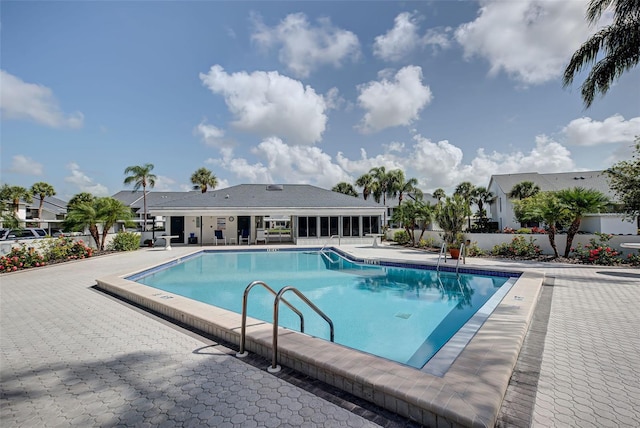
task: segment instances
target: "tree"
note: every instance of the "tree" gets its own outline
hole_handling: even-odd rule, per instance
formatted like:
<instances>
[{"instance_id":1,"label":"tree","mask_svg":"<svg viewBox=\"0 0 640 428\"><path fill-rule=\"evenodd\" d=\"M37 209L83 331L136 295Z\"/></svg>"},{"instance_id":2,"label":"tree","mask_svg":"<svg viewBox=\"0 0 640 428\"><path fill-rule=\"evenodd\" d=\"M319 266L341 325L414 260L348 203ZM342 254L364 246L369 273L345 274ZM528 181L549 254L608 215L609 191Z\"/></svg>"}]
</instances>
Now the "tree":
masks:
<instances>
[{"instance_id":1,"label":"tree","mask_svg":"<svg viewBox=\"0 0 640 428\"><path fill-rule=\"evenodd\" d=\"M120 201L110 197L96 198L95 205L98 220L102 225L102 238L100 244L100 250L104 250L105 245L108 232L118 220L125 221L127 224L132 217L131 209Z\"/></svg>"},{"instance_id":2,"label":"tree","mask_svg":"<svg viewBox=\"0 0 640 428\"><path fill-rule=\"evenodd\" d=\"M196 190L201 190L202 193L206 193L206 192L210 186L213 190L218 184L217 177L209 170L203 167L195 171L191 176L190 181L194 184L193 189Z\"/></svg>"},{"instance_id":3,"label":"tree","mask_svg":"<svg viewBox=\"0 0 640 428\"><path fill-rule=\"evenodd\" d=\"M28 203L33 202L32 195L28 189L20 186L11 186L7 184L3 184L2 188L0 188L0 199L8 209L9 213L5 213L3 208L2 218L4 226L13 227L18 227L20 222L18 215L20 202L22 200Z\"/></svg>"},{"instance_id":4,"label":"tree","mask_svg":"<svg viewBox=\"0 0 640 428\"><path fill-rule=\"evenodd\" d=\"M332 191L344 194L351 196L358 197L359 195L357 191L355 190L354 186L349 183L345 182L341 182L337 184L332 188Z\"/></svg>"},{"instance_id":5,"label":"tree","mask_svg":"<svg viewBox=\"0 0 640 428\"><path fill-rule=\"evenodd\" d=\"M460 194L455 194L451 197L446 197L443 203L438 206L435 212L435 218L437 223L444 230L443 238L449 247L456 244L461 240L462 230L464 226L465 218L468 211L468 204Z\"/></svg>"},{"instance_id":6,"label":"tree","mask_svg":"<svg viewBox=\"0 0 640 428\"><path fill-rule=\"evenodd\" d=\"M471 205L474 193L474 189L475 189L474 185L470 182L461 182L456 188L453 195L458 195L462 198L466 205L466 209L465 214L468 219L468 227L471 228Z\"/></svg>"},{"instance_id":7,"label":"tree","mask_svg":"<svg viewBox=\"0 0 640 428\"><path fill-rule=\"evenodd\" d=\"M372 191L375 201L379 203L381 198L385 207L384 218L384 226L387 226L386 213L386 197L393 195L397 188L395 185L398 176L392 172L387 172L384 166L372 168L369 173L373 177Z\"/></svg>"},{"instance_id":8,"label":"tree","mask_svg":"<svg viewBox=\"0 0 640 428\"><path fill-rule=\"evenodd\" d=\"M46 197L54 196L56 194L55 190L53 186L47 183L43 182L38 182L33 184L30 190L32 194L39 197L38 219L42 219L42 213L45 196ZM40 221L39 226L42 222Z\"/></svg>"},{"instance_id":9,"label":"tree","mask_svg":"<svg viewBox=\"0 0 640 428\"><path fill-rule=\"evenodd\" d=\"M482 218L486 217L486 212L484 209L484 205L486 204L490 205L495 199L495 195L484 186L478 186L473 191L472 198L472 202L478 206L478 217Z\"/></svg>"},{"instance_id":10,"label":"tree","mask_svg":"<svg viewBox=\"0 0 640 428\"><path fill-rule=\"evenodd\" d=\"M410 201L406 203L397 207L393 210L392 219L393 222L401 225L407 233L412 243L412 247L416 245L414 231L416 227L416 202Z\"/></svg>"},{"instance_id":11,"label":"tree","mask_svg":"<svg viewBox=\"0 0 640 428\"><path fill-rule=\"evenodd\" d=\"M96 198L91 194L86 192L82 192L75 195L71 198L67 204L67 210L69 210L79 204L88 202L92 202Z\"/></svg>"},{"instance_id":12,"label":"tree","mask_svg":"<svg viewBox=\"0 0 640 428\"><path fill-rule=\"evenodd\" d=\"M557 192L557 195L561 202L568 207L571 213L571 222L567 234L567 239L564 257L568 257L572 244L572 242L579 229L583 215L589 213L596 213L605 209L609 204L609 200L602 192L592 189L587 189L580 187L575 187L568 189L564 189Z\"/></svg>"},{"instance_id":13,"label":"tree","mask_svg":"<svg viewBox=\"0 0 640 428\"><path fill-rule=\"evenodd\" d=\"M604 95L614 81L620 78L622 74L636 66L640 60L640 2L636 0L590 0L586 15L587 20L591 25L595 25L606 10L612 5L613 11L613 22L600 30L586 41L573 55L564 71L563 82L564 87L568 87L582 70L592 63L592 68L581 87L581 94L586 108L590 107L597 93Z\"/></svg>"},{"instance_id":14,"label":"tree","mask_svg":"<svg viewBox=\"0 0 640 428\"><path fill-rule=\"evenodd\" d=\"M143 189L143 206L144 216L143 231L147 231L147 213L146 190L147 186L154 188L157 176L151 173L154 167L153 164L148 163L142 166L130 166L125 169L124 174L129 174L124 181L125 185L134 184L133 192L137 191L141 186Z\"/></svg>"},{"instance_id":15,"label":"tree","mask_svg":"<svg viewBox=\"0 0 640 428\"><path fill-rule=\"evenodd\" d=\"M544 222L546 226L547 235L555 257L559 257L559 255L555 241L555 237L557 233L557 224L566 224L570 217L569 207L564 204L558 197L556 192L539 192L534 195L514 202L514 210L518 221L522 223L530 221Z\"/></svg>"},{"instance_id":16,"label":"tree","mask_svg":"<svg viewBox=\"0 0 640 428\"><path fill-rule=\"evenodd\" d=\"M540 187L531 181L523 181L513 186L511 190L508 195L511 198L522 200L529 197L533 196L540 192Z\"/></svg>"},{"instance_id":17,"label":"tree","mask_svg":"<svg viewBox=\"0 0 640 428\"><path fill-rule=\"evenodd\" d=\"M620 161L604 172L609 176L611 188L620 202L625 213L631 219L635 218L639 229L640 229L640 137L636 137L635 144L635 153L630 160Z\"/></svg>"},{"instance_id":18,"label":"tree","mask_svg":"<svg viewBox=\"0 0 640 428\"><path fill-rule=\"evenodd\" d=\"M364 174L358 178L355 182L355 185L363 188L363 197L365 201L368 198L372 191L373 183L373 177L369 174Z\"/></svg>"},{"instance_id":19,"label":"tree","mask_svg":"<svg viewBox=\"0 0 640 428\"><path fill-rule=\"evenodd\" d=\"M132 215L131 210L121 202L111 197L103 197L101 198L93 198L88 201L83 201L77 200L69 208L64 224L65 230L81 230L88 229L90 234L94 240L97 249L104 251L107 235L112 226L119 220L127 221L131 219ZM99 232L98 224L102 226L102 233Z\"/></svg>"},{"instance_id":20,"label":"tree","mask_svg":"<svg viewBox=\"0 0 640 428\"><path fill-rule=\"evenodd\" d=\"M421 224L421 233L418 242L421 241L427 228L432 222L433 217L435 212L436 206L430 204L419 199L415 203L415 209L416 221Z\"/></svg>"},{"instance_id":21,"label":"tree","mask_svg":"<svg viewBox=\"0 0 640 428\"><path fill-rule=\"evenodd\" d=\"M433 193L433 197L437 199L438 201L438 203L440 203L442 199L446 197L446 195L443 189L441 188L437 188Z\"/></svg>"},{"instance_id":22,"label":"tree","mask_svg":"<svg viewBox=\"0 0 640 428\"><path fill-rule=\"evenodd\" d=\"M417 187L419 181L415 178L410 178L406 181L403 171L399 169L389 172L394 175L392 180L394 189L392 189L392 193L397 192L398 198L398 206L401 205L405 194L413 194L415 198L420 198L423 196L423 192Z\"/></svg>"}]
</instances>

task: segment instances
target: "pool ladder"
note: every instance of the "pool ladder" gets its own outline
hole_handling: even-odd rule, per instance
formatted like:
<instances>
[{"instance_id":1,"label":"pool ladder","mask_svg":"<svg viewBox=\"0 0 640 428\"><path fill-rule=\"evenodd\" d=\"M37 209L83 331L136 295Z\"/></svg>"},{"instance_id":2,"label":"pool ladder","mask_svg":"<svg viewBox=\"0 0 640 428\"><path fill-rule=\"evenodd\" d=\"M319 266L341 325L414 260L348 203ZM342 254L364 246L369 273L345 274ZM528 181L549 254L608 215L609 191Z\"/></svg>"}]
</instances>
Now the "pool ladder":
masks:
<instances>
[{"instance_id":1,"label":"pool ladder","mask_svg":"<svg viewBox=\"0 0 640 428\"><path fill-rule=\"evenodd\" d=\"M246 287L243 296L240 348L236 356L242 358L248 355L245 348L246 342L247 304L250 290L255 286L261 286L275 296L274 303L273 322L272 353L272 365L267 369L271 373L279 372L281 368L277 363L278 332L279 310L279 304L281 300L283 302L300 317L301 332L304 333L304 318L301 312L282 297L286 292L290 291L295 294L329 324L330 330L330 341L334 343L334 326L332 320L296 288L291 286L285 286L277 293L265 283L261 281L254 281Z\"/></svg>"},{"instance_id":2,"label":"pool ladder","mask_svg":"<svg viewBox=\"0 0 640 428\"><path fill-rule=\"evenodd\" d=\"M458 259L457 259L455 271L458 276L459 274L459 264L461 259L463 260L463 264L466 264L465 243L461 243L459 252L460 252ZM443 243L440 250L437 262L436 270L439 274L440 262L441 258L444 257L444 261L446 264L447 252L447 244Z\"/></svg>"}]
</instances>

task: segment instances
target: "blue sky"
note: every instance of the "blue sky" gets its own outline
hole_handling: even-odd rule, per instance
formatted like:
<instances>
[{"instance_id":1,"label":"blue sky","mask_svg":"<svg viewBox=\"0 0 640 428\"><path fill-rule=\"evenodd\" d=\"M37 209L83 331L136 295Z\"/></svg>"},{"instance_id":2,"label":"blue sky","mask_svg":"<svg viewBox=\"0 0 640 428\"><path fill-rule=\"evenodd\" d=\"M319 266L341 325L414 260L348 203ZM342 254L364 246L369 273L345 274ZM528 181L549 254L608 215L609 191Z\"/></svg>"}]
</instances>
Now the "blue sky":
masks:
<instances>
[{"instance_id":1,"label":"blue sky","mask_svg":"<svg viewBox=\"0 0 640 428\"><path fill-rule=\"evenodd\" d=\"M583 19L587 1L487 1L341 2L146 2L27 2L5 1L0 2L1 182L28 187L39 180L52 184L62 200L82 191L108 196L124 188L124 168L151 162L158 177L155 190L189 190L191 173L203 166L215 172L221 187L245 183L310 183L327 189L341 181L352 182L372 167L401 168L427 192L440 187L448 191L464 180L486 186L492 174L538 171L542 173L602 169L630 156L634 135L640 135L640 69L625 74L602 99L585 111L579 95L580 75L572 87L563 89L560 76L573 51L599 27L589 27ZM612 18L606 14L598 25L605 25Z\"/></svg>"}]
</instances>

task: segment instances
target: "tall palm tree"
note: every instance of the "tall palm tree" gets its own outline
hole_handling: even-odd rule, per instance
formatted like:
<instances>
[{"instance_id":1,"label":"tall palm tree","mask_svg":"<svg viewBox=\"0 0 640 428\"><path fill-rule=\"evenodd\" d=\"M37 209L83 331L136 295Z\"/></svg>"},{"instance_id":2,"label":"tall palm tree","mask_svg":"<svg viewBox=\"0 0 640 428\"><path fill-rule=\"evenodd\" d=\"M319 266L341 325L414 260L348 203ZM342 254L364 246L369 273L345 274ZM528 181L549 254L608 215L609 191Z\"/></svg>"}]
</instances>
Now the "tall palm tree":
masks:
<instances>
[{"instance_id":1,"label":"tall palm tree","mask_svg":"<svg viewBox=\"0 0 640 428\"><path fill-rule=\"evenodd\" d=\"M416 220L421 223L421 233L418 242L422 240L424 234L427 228L432 222L434 214L435 214L436 206L424 201L420 199L415 202L416 209L415 207Z\"/></svg>"},{"instance_id":2,"label":"tall palm tree","mask_svg":"<svg viewBox=\"0 0 640 428\"><path fill-rule=\"evenodd\" d=\"M56 194L55 190L53 186L45 182L38 182L33 184L30 190L32 194L39 197L38 219L42 219L42 213L43 209L44 199L46 197L54 196ZM40 226L42 222L40 220L39 225Z\"/></svg>"},{"instance_id":3,"label":"tall palm tree","mask_svg":"<svg viewBox=\"0 0 640 428\"><path fill-rule=\"evenodd\" d=\"M372 192L373 182L373 177L368 173L361 176L355 181L355 185L363 188L363 197L365 201L368 198Z\"/></svg>"},{"instance_id":4,"label":"tall palm tree","mask_svg":"<svg viewBox=\"0 0 640 428\"><path fill-rule=\"evenodd\" d=\"M433 193L433 197L437 199L438 203L440 203L442 199L446 197L446 193L445 192L442 188L437 188Z\"/></svg>"},{"instance_id":5,"label":"tall palm tree","mask_svg":"<svg viewBox=\"0 0 640 428\"><path fill-rule=\"evenodd\" d=\"M386 197L397 193L397 173L391 171L387 172L385 166L371 168L369 174L373 177L372 190L373 195L376 202L380 203L380 199L382 198L385 209L384 216L384 226L387 226L386 216L387 212Z\"/></svg>"},{"instance_id":6,"label":"tall palm tree","mask_svg":"<svg viewBox=\"0 0 640 428\"><path fill-rule=\"evenodd\" d=\"M153 164L148 163L141 166L130 166L125 169L124 174L129 174L124 181L125 185L134 184L133 193L143 187L143 208L144 214L143 231L147 231L147 211L146 190L147 186L154 188L157 176L151 173L154 167Z\"/></svg>"},{"instance_id":7,"label":"tall palm tree","mask_svg":"<svg viewBox=\"0 0 640 428\"><path fill-rule=\"evenodd\" d=\"M531 181L523 181L513 186L508 195L511 198L522 200L529 197L533 196L540 192L540 187Z\"/></svg>"},{"instance_id":8,"label":"tall palm tree","mask_svg":"<svg viewBox=\"0 0 640 428\"><path fill-rule=\"evenodd\" d=\"M341 182L337 184L336 184L331 190L335 192L345 194L351 196L358 197L358 193L354 187L354 186L349 183L345 182Z\"/></svg>"},{"instance_id":9,"label":"tall palm tree","mask_svg":"<svg viewBox=\"0 0 640 428\"><path fill-rule=\"evenodd\" d=\"M486 212L484 209L484 204L490 205L495 199L495 195L484 186L478 186L473 191L472 198L472 202L478 206L478 213L479 217L486 217Z\"/></svg>"},{"instance_id":10,"label":"tall palm tree","mask_svg":"<svg viewBox=\"0 0 640 428\"><path fill-rule=\"evenodd\" d=\"M608 199L602 192L592 189L587 189L580 187L573 188L560 190L557 194L559 199L568 206L571 212L571 223L567 232L567 240L564 257L568 257L572 244L572 242L579 229L583 215L589 213L597 213L605 209L610 203Z\"/></svg>"},{"instance_id":11,"label":"tall palm tree","mask_svg":"<svg viewBox=\"0 0 640 428\"><path fill-rule=\"evenodd\" d=\"M589 109L597 93L603 95L609 90L612 83L616 80L625 72L636 66L640 60L640 2L636 0L590 0L586 15L587 20L591 25L595 25L606 10L613 5L613 23L600 30L585 42L573 55L564 72L563 83L565 87L569 86L577 75L587 66L593 64L590 72L581 87L581 93L585 106Z\"/></svg>"},{"instance_id":12,"label":"tall palm tree","mask_svg":"<svg viewBox=\"0 0 640 428\"><path fill-rule=\"evenodd\" d=\"M409 238L411 241L413 247L416 244L414 231L416 226L416 220L417 215L416 208L416 202L410 201L402 205L400 205L393 210L392 217L392 221L400 225L406 231Z\"/></svg>"},{"instance_id":13,"label":"tall palm tree","mask_svg":"<svg viewBox=\"0 0 640 428\"><path fill-rule=\"evenodd\" d=\"M423 194L422 190L417 187L419 181L415 178L410 178L406 180L403 171L398 169L390 172L394 174L395 176L393 183L398 196L398 205L401 205L405 194L413 194L415 198L421 198Z\"/></svg>"},{"instance_id":14,"label":"tall palm tree","mask_svg":"<svg viewBox=\"0 0 640 428\"><path fill-rule=\"evenodd\" d=\"M459 195L465 203L467 207L466 211L466 215L468 220L468 227L471 228L471 205L473 197L475 186L470 182L466 181L459 184L455 187L454 195Z\"/></svg>"},{"instance_id":15,"label":"tall palm tree","mask_svg":"<svg viewBox=\"0 0 640 428\"><path fill-rule=\"evenodd\" d=\"M195 171L191 176L190 181L194 184L193 189L196 190L201 190L201 193L206 193L210 186L213 190L218 184L217 178L211 171L206 168L202 167Z\"/></svg>"},{"instance_id":16,"label":"tall palm tree","mask_svg":"<svg viewBox=\"0 0 640 428\"><path fill-rule=\"evenodd\" d=\"M0 189L0 199L3 203L2 210L2 220L5 227L19 227L20 221L19 217L18 217L20 202L22 200L30 204L33 200L32 195L28 189L20 186L11 186L5 183ZM5 206L9 209L10 213L6 214L4 211Z\"/></svg>"}]
</instances>

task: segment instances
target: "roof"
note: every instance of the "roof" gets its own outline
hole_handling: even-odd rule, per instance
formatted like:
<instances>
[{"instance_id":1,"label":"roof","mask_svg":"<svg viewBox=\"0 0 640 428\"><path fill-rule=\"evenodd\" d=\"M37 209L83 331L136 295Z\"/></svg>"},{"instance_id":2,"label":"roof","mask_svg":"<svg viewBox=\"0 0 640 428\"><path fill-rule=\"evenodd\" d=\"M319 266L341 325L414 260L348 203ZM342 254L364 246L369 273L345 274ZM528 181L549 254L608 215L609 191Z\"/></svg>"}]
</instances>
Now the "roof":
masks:
<instances>
[{"instance_id":1,"label":"roof","mask_svg":"<svg viewBox=\"0 0 640 428\"><path fill-rule=\"evenodd\" d=\"M122 190L112 196L113 198L118 200L130 207L136 209L142 209L144 204L143 195L143 191L138 191ZM147 198L147 207L170 200L183 198L188 194L202 193L200 191L194 192L195 191L187 192L165 192L147 191L146 200Z\"/></svg>"},{"instance_id":2,"label":"roof","mask_svg":"<svg viewBox=\"0 0 640 428\"><path fill-rule=\"evenodd\" d=\"M381 208L379 204L372 200L366 200L306 184L284 184L280 185L266 184L244 184L207 192L181 192L181 197L154 198L153 202L147 201L148 206L153 209L205 209L218 208L222 209L241 208L367 208Z\"/></svg>"},{"instance_id":3,"label":"roof","mask_svg":"<svg viewBox=\"0 0 640 428\"><path fill-rule=\"evenodd\" d=\"M67 202L55 197L51 196L45 196L43 203L43 210L56 214L65 214L67 211ZM39 197L35 196L32 203L26 204L28 208L35 209L39 209L40 201Z\"/></svg>"},{"instance_id":4,"label":"roof","mask_svg":"<svg viewBox=\"0 0 640 428\"><path fill-rule=\"evenodd\" d=\"M525 181L530 181L539 186L542 191L554 191L578 187L598 190L611 199L615 199L615 195L610 187L609 180L601 169L596 171L586 171L559 173L550 173L546 174L530 173L492 175L490 183L495 182L505 194L509 194L511 190L515 185Z\"/></svg>"}]
</instances>

